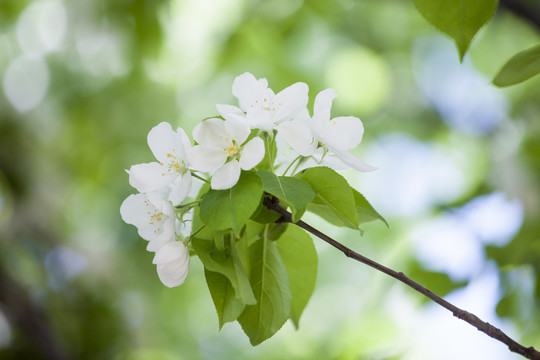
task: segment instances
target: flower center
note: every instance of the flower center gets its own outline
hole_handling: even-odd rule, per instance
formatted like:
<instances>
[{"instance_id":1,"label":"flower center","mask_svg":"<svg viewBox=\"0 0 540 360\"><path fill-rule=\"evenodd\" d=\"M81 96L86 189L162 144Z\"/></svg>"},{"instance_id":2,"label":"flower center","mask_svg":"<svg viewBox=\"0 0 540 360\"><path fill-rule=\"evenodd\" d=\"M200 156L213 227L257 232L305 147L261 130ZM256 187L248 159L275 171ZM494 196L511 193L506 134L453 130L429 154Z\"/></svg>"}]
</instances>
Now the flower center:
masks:
<instances>
[{"instance_id":1,"label":"flower center","mask_svg":"<svg viewBox=\"0 0 540 360\"><path fill-rule=\"evenodd\" d=\"M154 225L163 221L165 214L161 212L155 211L154 213L150 215L150 219L149 223L150 225Z\"/></svg>"},{"instance_id":2,"label":"flower center","mask_svg":"<svg viewBox=\"0 0 540 360\"><path fill-rule=\"evenodd\" d=\"M166 171L162 173L162 176L169 175L173 175L171 174L177 173L184 174L187 170L187 169L184 162L179 160L175 153L167 153L167 157L168 161L167 164L161 163L160 164L166 168Z\"/></svg>"},{"instance_id":3,"label":"flower center","mask_svg":"<svg viewBox=\"0 0 540 360\"><path fill-rule=\"evenodd\" d=\"M227 155L228 156L234 156L238 154L239 152L239 150L237 146L233 143L228 148L224 149L224 151Z\"/></svg>"},{"instance_id":4,"label":"flower center","mask_svg":"<svg viewBox=\"0 0 540 360\"><path fill-rule=\"evenodd\" d=\"M162 229L159 226L159 224L163 223L168 216L153 206L149 201L150 200L145 200L145 204L147 208L148 222L149 225L153 225L157 227L154 230L155 233L159 233Z\"/></svg>"},{"instance_id":5,"label":"flower center","mask_svg":"<svg viewBox=\"0 0 540 360\"><path fill-rule=\"evenodd\" d=\"M265 98L261 101L257 100L256 99L255 104L251 105L252 108L259 108L264 111L270 112L273 115L279 108L282 104L281 102L277 103L277 104L273 101L271 99Z\"/></svg>"}]
</instances>

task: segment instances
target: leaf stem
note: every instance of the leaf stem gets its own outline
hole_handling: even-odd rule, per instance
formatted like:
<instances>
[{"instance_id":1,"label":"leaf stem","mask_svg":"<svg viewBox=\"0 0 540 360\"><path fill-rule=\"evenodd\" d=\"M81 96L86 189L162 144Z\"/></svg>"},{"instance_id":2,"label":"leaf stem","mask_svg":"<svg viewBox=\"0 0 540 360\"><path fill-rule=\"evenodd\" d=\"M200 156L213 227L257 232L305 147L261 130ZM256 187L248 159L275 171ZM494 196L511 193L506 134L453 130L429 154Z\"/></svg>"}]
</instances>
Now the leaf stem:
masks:
<instances>
[{"instance_id":1,"label":"leaf stem","mask_svg":"<svg viewBox=\"0 0 540 360\"><path fill-rule=\"evenodd\" d=\"M196 205L201 202L201 200L197 200L188 203L182 204L175 206L175 209L181 209L190 208Z\"/></svg>"},{"instance_id":2,"label":"leaf stem","mask_svg":"<svg viewBox=\"0 0 540 360\"><path fill-rule=\"evenodd\" d=\"M193 237L194 237L201 231L206 227L206 225L202 225L199 229L194 232L193 232L186 238L185 243L189 243Z\"/></svg>"},{"instance_id":3,"label":"leaf stem","mask_svg":"<svg viewBox=\"0 0 540 360\"><path fill-rule=\"evenodd\" d=\"M284 172L282 176L285 176L294 163L298 161L298 160L302 158L302 155L300 155L294 159L289 165Z\"/></svg>"},{"instance_id":4,"label":"leaf stem","mask_svg":"<svg viewBox=\"0 0 540 360\"><path fill-rule=\"evenodd\" d=\"M293 223L316 236L342 252L348 257L371 267L407 285L446 309L452 312L454 316L472 325L489 336L507 345L510 351L517 353L528 359L535 360L540 360L540 353L533 347L525 347L512 339L501 330L482 320L475 315L459 308L407 277L404 273L396 271L374 261L356 252L316 229L301 220L295 223L293 222L291 213L282 207L276 198L264 198L264 205L269 209L277 212L283 217L277 222L288 222Z\"/></svg>"},{"instance_id":5,"label":"leaf stem","mask_svg":"<svg viewBox=\"0 0 540 360\"><path fill-rule=\"evenodd\" d=\"M320 165L324 159L327 153L328 153L328 148L327 150L326 146L321 147L323 148L323 154L319 162L317 163Z\"/></svg>"},{"instance_id":6,"label":"leaf stem","mask_svg":"<svg viewBox=\"0 0 540 360\"><path fill-rule=\"evenodd\" d=\"M192 173L191 172L192 176L205 182L209 184L210 184L210 181L209 180L202 177L193 172Z\"/></svg>"},{"instance_id":7,"label":"leaf stem","mask_svg":"<svg viewBox=\"0 0 540 360\"><path fill-rule=\"evenodd\" d=\"M266 138L264 142L265 142L266 151L270 160L269 163L271 173L272 172L274 172L273 161L273 155L271 151L270 141L274 141L274 137L272 136L267 132L268 136Z\"/></svg>"}]
</instances>

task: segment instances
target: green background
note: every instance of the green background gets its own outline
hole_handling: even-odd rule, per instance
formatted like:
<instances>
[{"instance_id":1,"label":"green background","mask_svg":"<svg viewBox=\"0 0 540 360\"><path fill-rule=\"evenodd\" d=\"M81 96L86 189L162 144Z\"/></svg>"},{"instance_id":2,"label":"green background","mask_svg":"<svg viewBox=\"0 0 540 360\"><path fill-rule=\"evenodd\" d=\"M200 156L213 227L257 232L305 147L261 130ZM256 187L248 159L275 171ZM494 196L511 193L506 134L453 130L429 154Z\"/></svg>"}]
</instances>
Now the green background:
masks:
<instances>
[{"instance_id":1,"label":"green background","mask_svg":"<svg viewBox=\"0 0 540 360\"><path fill-rule=\"evenodd\" d=\"M52 358L109 359L441 359L471 358L514 359L505 347L391 279L349 259L316 239L320 257L317 287L296 331L291 322L264 344L253 348L237 324L225 324L221 333L199 259L193 257L186 283L171 290L160 284L145 241L139 238L134 227L121 222L119 205L132 192L124 170L137 163L154 161L145 141L149 129L165 120L190 132L199 120L217 114L215 103L236 104L230 90L234 77L249 70L258 78L266 77L276 92L299 80L310 86L310 110L316 93L331 86L337 93L332 116L360 116L366 130L362 144L353 152L380 170L369 173L343 173L389 222L389 229L380 222L365 224L363 237L353 230L334 227L309 214L306 221L365 255L394 268L508 332L525 345L540 348L540 77L506 89L493 88L489 81L512 55L535 45L540 39L537 27L501 6L490 23L476 36L462 66L452 41L439 33L418 14L411 0L266 0L188 0L42 1L4 0L0 2L0 336L0 359Z\"/></svg>"}]
</instances>

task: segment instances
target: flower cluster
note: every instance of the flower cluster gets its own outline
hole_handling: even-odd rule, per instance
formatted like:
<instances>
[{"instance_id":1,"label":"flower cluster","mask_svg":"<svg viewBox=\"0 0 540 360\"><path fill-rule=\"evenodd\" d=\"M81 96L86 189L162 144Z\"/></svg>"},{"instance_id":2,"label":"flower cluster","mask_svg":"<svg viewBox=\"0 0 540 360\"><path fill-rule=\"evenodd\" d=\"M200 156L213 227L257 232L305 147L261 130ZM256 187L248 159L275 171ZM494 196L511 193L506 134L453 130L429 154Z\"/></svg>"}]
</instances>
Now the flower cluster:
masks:
<instances>
[{"instance_id":1,"label":"flower cluster","mask_svg":"<svg viewBox=\"0 0 540 360\"><path fill-rule=\"evenodd\" d=\"M332 102L336 95L332 89L327 89L316 95L312 117L307 109L308 97L308 86L304 83L296 83L276 94L269 88L266 79L256 79L251 73L244 73L233 80L232 93L238 100L238 106L228 105L217 105L218 117L203 120L193 129L194 146L182 128L174 131L168 123L161 123L152 129L148 135L148 144L157 161L149 163L133 165L128 172L130 184L141 193L127 197L120 209L124 222L137 226L139 235L149 242L147 250L156 252L153 262L157 265L157 272L162 282L169 287L180 285L185 280L189 264L188 237L183 237L181 227L189 234L189 212L198 202L183 204L190 193L195 178L209 183L213 190L225 190L234 187L243 171L249 171L255 168L273 171L284 169L280 175L285 175L290 169L292 174L313 164L342 168L350 167L360 171L369 171L374 169L348 151L361 143L364 130L361 120L352 116L331 118L330 113Z\"/></svg>"},{"instance_id":2,"label":"flower cluster","mask_svg":"<svg viewBox=\"0 0 540 360\"><path fill-rule=\"evenodd\" d=\"M149 242L146 250L155 252L153 263L157 265L158 276L164 285L172 287L182 284L187 276L189 263L189 251L186 243L176 239L190 229L185 229L189 210L179 205L187 198L192 186L192 175L189 169L188 152L191 148L190 140L182 129L174 132L168 123L163 122L152 129L148 135L148 144L158 162L133 165L128 172L130 184L140 192L129 196L122 204L120 210L122 218L125 222L136 226L141 237Z\"/></svg>"}]
</instances>

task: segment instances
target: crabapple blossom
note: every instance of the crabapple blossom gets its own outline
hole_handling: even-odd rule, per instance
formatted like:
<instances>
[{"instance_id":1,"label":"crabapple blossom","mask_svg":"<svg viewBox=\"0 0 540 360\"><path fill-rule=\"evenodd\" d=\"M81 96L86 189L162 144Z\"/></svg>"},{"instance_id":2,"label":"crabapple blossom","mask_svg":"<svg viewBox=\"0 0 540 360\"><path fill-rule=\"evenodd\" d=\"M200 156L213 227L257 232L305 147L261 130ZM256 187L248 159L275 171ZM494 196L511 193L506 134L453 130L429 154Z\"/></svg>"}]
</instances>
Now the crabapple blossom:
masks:
<instances>
[{"instance_id":1,"label":"crabapple blossom","mask_svg":"<svg viewBox=\"0 0 540 360\"><path fill-rule=\"evenodd\" d=\"M157 264L157 272L160 279L163 284L168 287L173 287L181 285L184 281L188 273L190 259L188 247L182 241L170 241L163 245L156 253L153 259L153 264Z\"/></svg>"},{"instance_id":2,"label":"crabapple blossom","mask_svg":"<svg viewBox=\"0 0 540 360\"><path fill-rule=\"evenodd\" d=\"M362 140L364 129L362 122L359 118L351 116L344 117L330 118L330 112L333 99L337 96L333 89L327 89L320 92L315 99L313 116L308 122L315 140L330 151L345 164L359 171L371 171L376 169L350 153L349 150L357 146Z\"/></svg>"},{"instance_id":3,"label":"crabapple blossom","mask_svg":"<svg viewBox=\"0 0 540 360\"><path fill-rule=\"evenodd\" d=\"M155 162L133 165L129 171L129 183L140 192L145 193L154 191L168 186L171 190L169 194L168 198L175 206L181 203L186 197L191 189L192 179L187 156L187 152L191 147L190 141L184 130L180 127L175 133L169 123L163 122L152 128L148 135L148 144L155 157L160 162Z\"/></svg>"},{"instance_id":4,"label":"crabapple blossom","mask_svg":"<svg viewBox=\"0 0 540 360\"><path fill-rule=\"evenodd\" d=\"M244 118L252 129L270 130L283 121L290 120L306 106L308 101L308 86L304 83L299 82L290 86L276 94L268 87L268 83L265 78L257 80L251 73L248 72L236 77L233 83L232 90L233 95L238 99L240 108L229 105L217 105L218 112L226 119L232 118L239 119Z\"/></svg>"},{"instance_id":5,"label":"crabapple blossom","mask_svg":"<svg viewBox=\"0 0 540 360\"><path fill-rule=\"evenodd\" d=\"M148 241L147 251L156 251L164 244L175 239L175 223L176 219L173 207L157 193L151 193L149 194L132 194L125 199L120 208L121 217L126 223L131 224L137 227L139 236Z\"/></svg>"},{"instance_id":6,"label":"crabapple blossom","mask_svg":"<svg viewBox=\"0 0 540 360\"><path fill-rule=\"evenodd\" d=\"M316 97L312 117L307 110L308 88L305 83L296 83L275 94L269 87L266 79L256 79L251 73L245 73L235 78L231 91L238 100L239 106L216 105L221 118L209 118L196 125L192 133L195 146L181 127L174 131L169 123L163 122L152 128L148 135L148 144L157 161L133 165L128 172L130 184L140 192L126 198L120 208L122 219L127 223L136 226L140 236L148 241L147 250L156 253L153 259L160 280L166 287L174 287L183 283L188 273L190 260L190 251L200 251L192 240L205 228L210 231L226 231L228 220L224 218L212 225L213 217L221 214L208 215L208 198L200 195L199 183L208 182L213 190L228 190L237 184L242 171L248 171L257 166L258 171L251 174L246 179L259 177L264 181L264 172L281 170L284 177L290 169L293 174L300 170L315 166L327 166L337 169L355 168L364 172L375 169L348 152L361 142L364 130L361 120L353 116L330 119L331 104L336 95L332 89L323 90ZM246 203L248 198L259 199L263 189L245 189L248 195L240 198ZM238 213L247 219L256 208L255 202ZM304 191L310 194L308 182L303 181ZM202 223L193 233L193 221ZM238 199L229 199L230 204L237 204Z\"/></svg>"},{"instance_id":7,"label":"crabapple blossom","mask_svg":"<svg viewBox=\"0 0 540 360\"><path fill-rule=\"evenodd\" d=\"M253 129L271 130L275 128L291 147L303 156L308 156L316 149L316 142L312 141L309 127L305 124L294 119L298 114L305 110L308 100L308 86L304 83L296 83L276 94L268 87L268 83L265 78L257 80L251 73L245 73L235 78L232 89L233 95L238 99L240 107L229 105L217 105L217 110L224 119L235 119L246 123Z\"/></svg>"},{"instance_id":8,"label":"crabapple blossom","mask_svg":"<svg viewBox=\"0 0 540 360\"><path fill-rule=\"evenodd\" d=\"M212 189L220 190L232 188L237 182L240 176L241 170L250 170L264 158L265 146L261 138L255 137L246 142L250 134L250 129L248 125L235 119L223 120L216 118L212 118L203 121L196 126L193 131L193 138L198 144L191 149L190 158L193 169L200 171L213 173L211 184Z\"/></svg>"}]
</instances>

